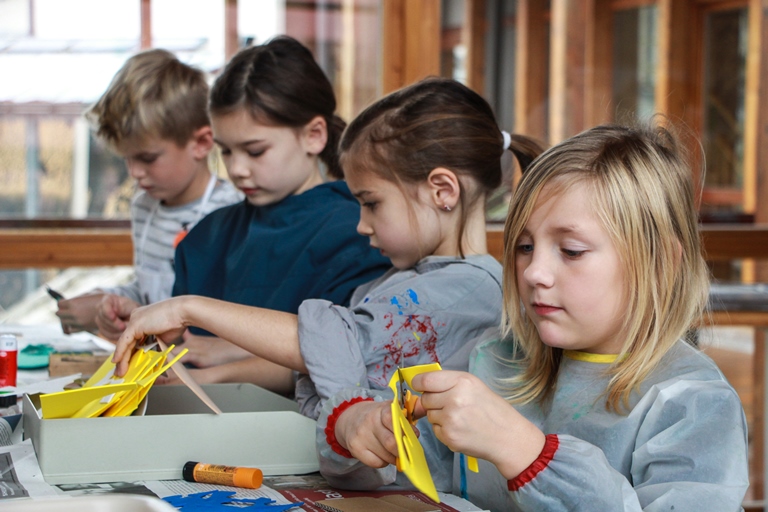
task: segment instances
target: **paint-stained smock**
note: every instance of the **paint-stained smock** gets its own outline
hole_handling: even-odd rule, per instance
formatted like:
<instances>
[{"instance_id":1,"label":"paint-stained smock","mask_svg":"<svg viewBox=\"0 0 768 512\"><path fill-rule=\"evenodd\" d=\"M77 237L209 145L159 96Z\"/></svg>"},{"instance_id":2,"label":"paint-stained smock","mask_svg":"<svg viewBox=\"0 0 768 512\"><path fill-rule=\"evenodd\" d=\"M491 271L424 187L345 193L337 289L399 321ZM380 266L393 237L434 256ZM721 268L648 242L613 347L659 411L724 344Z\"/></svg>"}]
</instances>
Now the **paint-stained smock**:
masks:
<instances>
[{"instance_id":1,"label":"paint-stained smock","mask_svg":"<svg viewBox=\"0 0 768 512\"><path fill-rule=\"evenodd\" d=\"M491 463L480 460L480 473L466 472L468 498L480 508L498 511L555 511L588 510L597 512L632 511L739 511L748 485L746 421L739 397L713 362L706 355L680 340L631 397L629 414L619 414L606 410L604 393L608 380L604 373L605 364L575 359L579 353L563 358L554 399L544 407L534 403L515 407L547 435L547 443L539 459L518 477L507 482ZM322 472L337 486L370 489L392 481L393 467L376 470L331 452L324 436L319 436ZM497 336L478 345L470 359L470 371L496 390L499 378L512 376L513 370L498 357L511 358L511 342L498 340ZM460 494L459 454L454 456L453 493ZM434 433L422 430L421 441L426 450L432 450ZM402 475L398 473L398 483L403 483Z\"/></svg>"},{"instance_id":2,"label":"paint-stained smock","mask_svg":"<svg viewBox=\"0 0 768 512\"><path fill-rule=\"evenodd\" d=\"M318 423L318 431L323 432L329 415L339 405L354 397L372 398L391 401L392 394L387 385L396 368L438 362L444 369L467 370L469 355L477 339L486 329L499 326L501 315L501 265L488 254L464 259L432 256L421 260L412 270L392 271L375 281L356 290L349 309L318 300L305 301L299 311L299 335L301 352L311 377L302 376L297 383L296 397L304 414L315 418L323 411ZM435 478L439 490L450 491L452 453L432 436L426 436L431 446L427 452L437 470ZM340 464L342 473L356 462L333 453L326 443L324 453ZM425 418L417 423L423 434L432 428ZM391 483L396 475L393 467L391 473L385 483Z\"/></svg>"},{"instance_id":3,"label":"paint-stained smock","mask_svg":"<svg viewBox=\"0 0 768 512\"><path fill-rule=\"evenodd\" d=\"M176 278L172 295L194 294L246 305L296 313L302 301L311 298L322 298L338 304L348 304L354 288L378 277L391 268L391 262L370 245L368 238L357 233L356 228L359 218L359 204L343 181L325 183L271 205L255 206L246 201L221 209L206 217L185 237L176 250ZM190 328L194 334L205 334L199 328Z\"/></svg>"},{"instance_id":4,"label":"paint-stained smock","mask_svg":"<svg viewBox=\"0 0 768 512\"><path fill-rule=\"evenodd\" d=\"M630 413L619 414L606 410L604 394L608 381L603 371L607 364L578 360L579 352L563 358L553 402L544 407L534 404L518 406L518 410L549 436L544 452L538 460L540 471L525 472L508 484L517 491L509 491L507 482L490 463L482 461L479 475L467 471L469 499L484 509L510 511L553 511L588 510L596 512L631 511L661 511L690 512L739 510L748 485L747 430L744 413L739 397L712 360L700 351L681 340L666 354L661 363L630 396ZM479 345L470 361L470 370L492 387L499 377L509 376L512 371L495 356L510 357L511 343L494 340ZM454 490L459 491L457 455L454 476Z\"/></svg>"}]
</instances>

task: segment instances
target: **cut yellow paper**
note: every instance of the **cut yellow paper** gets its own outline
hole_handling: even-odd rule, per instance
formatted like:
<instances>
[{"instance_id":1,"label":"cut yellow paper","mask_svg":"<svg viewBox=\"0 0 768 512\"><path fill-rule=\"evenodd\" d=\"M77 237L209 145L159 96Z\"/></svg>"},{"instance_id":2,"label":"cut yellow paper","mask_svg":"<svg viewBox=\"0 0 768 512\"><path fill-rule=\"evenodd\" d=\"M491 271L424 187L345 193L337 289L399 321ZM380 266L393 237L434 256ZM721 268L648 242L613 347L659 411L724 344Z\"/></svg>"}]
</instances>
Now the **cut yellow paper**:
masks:
<instances>
[{"instance_id":1,"label":"cut yellow paper","mask_svg":"<svg viewBox=\"0 0 768 512\"><path fill-rule=\"evenodd\" d=\"M44 394L40 396L42 415L44 419L65 418L69 418L91 402L100 400L104 397L117 392L138 388L138 384L134 382L123 382L118 384L110 384L98 386L85 387L77 389L53 393Z\"/></svg>"},{"instance_id":2,"label":"cut yellow paper","mask_svg":"<svg viewBox=\"0 0 768 512\"><path fill-rule=\"evenodd\" d=\"M138 381L141 387L149 387L156 379L170 368L174 364L178 361L189 351L185 348L169 362L161 366L160 368L155 370L145 377ZM170 353L174 346L175 345L170 345L167 349L163 351L164 356Z\"/></svg>"},{"instance_id":3,"label":"cut yellow paper","mask_svg":"<svg viewBox=\"0 0 768 512\"><path fill-rule=\"evenodd\" d=\"M391 411L393 419L393 432L396 440L398 451L397 463L398 469L406 475L415 487L436 502L440 502L423 450L413 429L400 405L400 392L399 385L402 378L410 387L412 378L418 374L442 369L438 363L427 364L396 370L389 382L390 387L395 395L391 405Z\"/></svg>"},{"instance_id":4,"label":"cut yellow paper","mask_svg":"<svg viewBox=\"0 0 768 512\"><path fill-rule=\"evenodd\" d=\"M133 391L130 395L127 395L111 405L108 409L100 415L104 417L116 417L129 416L138 406L141 400L136 398L138 397Z\"/></svg>"},{"instance_id":5,"label":"cut yellow paper","mask_svg":"<svg viewBox=\"0 0 768 512\"><path fill-rule=\"evenodd\" d=\"M439 363L430 363L432 364L419 365L411 367L400 369L401 374L403 379L412 390L412 380L416 375L433 371L441 370ZM467 466L470 471L477 473L479 472L478 460L475 457L467 456Z\"/></svg>"},{"instance_id":6,"label":"cut yellow paper","mask_svg":"<svg viewBox=\"0 0 768 512\"><path fill-rule=\"evenodd\" d=\"M165 363L172 348L164 347L163 352L148 349L138 350L132 354L126 374L121 380L114 377L115 365L111 360L106 360L80 389L69 390L41 395L41 405L43 417L47 419L76 417L81 418L100 416L118 416L131 414L148 392L155 379L181 358L187 350L183 351L170 362Z\"/></svg>"},{"instance_id":7,"label":"cut yellow paper","mask_svg":"<svg viewBox=\"0 0 768 512\"><path fill-rule=\"evenodd\" d=\"M151 351L145 355L151 362L140 375L138 382L138 388L126 394L108 408L102 415L106 417L125 416L131 415L149 391L156 378L164 373L168 368L179 360L189 349L185 349L171 361L166 363L167 357L175 346L163 347L163 352Z\"/></svg>"}]
</instances>

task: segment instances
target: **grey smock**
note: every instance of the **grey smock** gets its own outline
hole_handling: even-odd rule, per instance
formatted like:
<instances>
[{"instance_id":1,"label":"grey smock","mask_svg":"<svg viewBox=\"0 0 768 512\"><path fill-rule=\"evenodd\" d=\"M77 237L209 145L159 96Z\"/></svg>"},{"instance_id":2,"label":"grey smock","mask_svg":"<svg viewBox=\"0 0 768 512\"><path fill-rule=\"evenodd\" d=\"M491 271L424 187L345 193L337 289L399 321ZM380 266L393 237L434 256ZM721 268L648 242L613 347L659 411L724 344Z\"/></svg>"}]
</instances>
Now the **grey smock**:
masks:
<instances>
[{"instance_id":1,"label":"grey smock","mask_svg":"<svg viewBox=\"0 0 768 512\"><path fill-rule=\"evenodd\" d=\"M408 270L390 270L379 278L358 287L352 295L349 307L338 306L326 300L314 299L305 300L298 310L298 330L300 350L310 375L299 375L296 387L296 398L304 415L317 419L324 401L347 388L387 390L390 378L397 367L438 362L453 368L466 368L473 340L488 328L499 325L501 312L501 266L491 255L473 255L465 258L436 256L426 257Z\"/></svg>"},{"instance_id":2,"label":"grey smock","mask_svg":"<svg viewBox=\"0 0 768 512\"><path fill-rule=\"evenodd\" d=\"M480 473L466 471L468 499L481 508L502 511L556 511L587 510L596 512L631 511L739 511L748 485L747 432L745 416L739 397L710 358L683 341L678 341L664 357L659 365L630 397L628 414L617 414L606 409L604 391L608 382L605 364L563 357L553 400L542 407L538 402L515 407L547 435L547 452L510 483L489 462L480 460ZM496 338L479 344L470 358L470 371L498 392L498 379L511 376L514 370L499 358L511 359L512 343ZM334 460L326 456L320 465L326 474L336 474L335 483L349 488L349 479L357 480L354 487L388 483L383 479L384 471L356 466L356 471L344 477L343 468L350 469L352 463L333 453ZM460 493L459 458L454 456L453 493ZM329 453L321 443L320 454Z\"/></svg>"}]
</instances>

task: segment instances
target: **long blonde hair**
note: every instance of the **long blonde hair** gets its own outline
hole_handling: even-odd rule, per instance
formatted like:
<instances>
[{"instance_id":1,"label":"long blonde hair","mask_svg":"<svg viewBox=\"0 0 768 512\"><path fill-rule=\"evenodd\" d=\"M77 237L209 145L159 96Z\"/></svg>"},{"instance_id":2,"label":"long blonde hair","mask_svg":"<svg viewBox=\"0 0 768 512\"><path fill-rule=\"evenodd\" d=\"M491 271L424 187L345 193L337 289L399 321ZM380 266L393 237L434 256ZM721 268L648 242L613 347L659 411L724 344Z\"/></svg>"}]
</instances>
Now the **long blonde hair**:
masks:
<instances>
[{"instance_id":1,"label":"long blonde hair","mask_svg":"<svg viewBox=\"0 0 768 512\"><path fill-rule=\"evenodd\" d=\"M538 158L524 176L512 200L504 231L503 328L505 336L514 335L520 345L515 361L524 369L519 375L503 382L512 402L523 403L550 398L554 391L563 349L549 347L542 342L534 325L528 319L522 306L517 281L515 248L543 188L554 181L559 188L577 182L588 185L594 210L617 250L624 270L627 311L622 327L624 342L617 362L610 367L611 380L606 391L607 406L618 412L620 402L627 408L630 394L659 363L668 350L701 318L706 306L709 284L708 270L702 255L690 168L675 136L662 126L632 127L605 125L588 130L553 147Z\"/></svg>"}]
</instances>

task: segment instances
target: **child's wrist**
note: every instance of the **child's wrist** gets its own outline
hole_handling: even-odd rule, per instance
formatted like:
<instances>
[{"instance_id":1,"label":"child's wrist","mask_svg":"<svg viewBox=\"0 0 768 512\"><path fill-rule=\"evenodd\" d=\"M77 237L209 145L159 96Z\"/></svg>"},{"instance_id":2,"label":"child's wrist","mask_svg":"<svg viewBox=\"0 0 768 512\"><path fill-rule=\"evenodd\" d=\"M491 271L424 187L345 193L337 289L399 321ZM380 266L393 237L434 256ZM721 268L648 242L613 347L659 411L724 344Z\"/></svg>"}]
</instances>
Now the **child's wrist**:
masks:
<instances>
[{"instance_id":1,"label":"child's wrist","mask_svg":"<svg viewBox=\"0 0 768 512\"><path fill-rule=\"evenodd\" d=\"M541 455L546 443L546 435L532 423L528 423L524 428L511 433L515 439L496 445L505 448L495 451L493 463L506 480L512 480L528 469Z\"/></svg>"},{"instance_id":2,"label":"child's wrist","mask_svg":"<svg viewBox=\"0 0 768 512\"><path fill-rule=\"evenodd\" d=\"M324 431L326 436L326 441L334 452L347 458L354 458L346 446L346 442L343 436L339 436L337 431L338 423L344 412L351 407L359 403L367 401L373 401L373 398L367 397L356 397L339 404L328 417L326 426Z\"/></svg>"}]
</instances>

